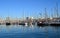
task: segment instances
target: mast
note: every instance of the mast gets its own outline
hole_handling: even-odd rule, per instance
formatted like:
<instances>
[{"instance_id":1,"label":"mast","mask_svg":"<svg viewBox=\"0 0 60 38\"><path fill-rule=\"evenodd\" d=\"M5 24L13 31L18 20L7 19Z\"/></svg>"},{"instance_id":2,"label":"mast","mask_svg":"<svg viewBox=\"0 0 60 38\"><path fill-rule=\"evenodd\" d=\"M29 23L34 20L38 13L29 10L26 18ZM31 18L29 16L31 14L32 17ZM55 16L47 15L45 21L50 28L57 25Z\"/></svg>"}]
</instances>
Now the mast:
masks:
<instances>
[{"instance_id":1,"label":"mast","mask_svg":"<svg viewBox=\"0 0 60 38\"><path fill-rule=\"evenodd\" d=\"M56 17L58 18L59 17L58 8L58 2L56 2Z\"/></svg>"},{"instance_id":2,"label":"mast","mask_svg":"<svg viewBox=\"0 0 60 38\"><path fill-rule=\"evenodd\" d=\"M23 10L23 17L22 15L24 21L24 8Z\"/></svg>"},{"instance_id":3,"label":"mast","mask_svg":"<svg viewBox=\"0 0 60 38\"><path fill-rule=\"evenodd\" d=\"M42 18L42 13L39 13L40 16L38 17Z\"/></svg>"},{"instance_id":4,"label":"mast","mask_svg":"<svg viewBox=\"0 0 60 38\"><path fill-rule=\"evenodd\" d=\"M53 18L53 9L51 7L51 18Z\"/></svg>"},{"instance_id":5,"label":"mast","mask_svg":"<svg viewBox=\"0 0 60 38\"><path fill-rule=\"evenodd\" d=\"M49 18L48 17L46 7L45 10L45 19Z\"/></svg>"}]
</instances>

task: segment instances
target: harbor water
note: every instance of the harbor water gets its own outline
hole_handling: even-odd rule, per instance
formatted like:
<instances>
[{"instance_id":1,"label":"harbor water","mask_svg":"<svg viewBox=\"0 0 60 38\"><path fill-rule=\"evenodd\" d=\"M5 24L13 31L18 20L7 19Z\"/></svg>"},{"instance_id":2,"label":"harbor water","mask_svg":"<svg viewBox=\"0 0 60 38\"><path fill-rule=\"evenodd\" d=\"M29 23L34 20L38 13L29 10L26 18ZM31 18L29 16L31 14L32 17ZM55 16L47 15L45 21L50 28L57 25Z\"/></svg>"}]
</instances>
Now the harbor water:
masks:
<instances>
[{"instance_id":1,"label":"harbor water","mask_svg":"<svg viewBox=\"0 0 60 38\"><path fill-rule=\"evenodd\" d=\"M27 26L17 25L7 25L9 26L4 25L0 25L0 38L60 38L60 27L50 26L43 26L45 27L37 26L33 26L35 25L31 26Z\"/></svg>"}]
</instances>

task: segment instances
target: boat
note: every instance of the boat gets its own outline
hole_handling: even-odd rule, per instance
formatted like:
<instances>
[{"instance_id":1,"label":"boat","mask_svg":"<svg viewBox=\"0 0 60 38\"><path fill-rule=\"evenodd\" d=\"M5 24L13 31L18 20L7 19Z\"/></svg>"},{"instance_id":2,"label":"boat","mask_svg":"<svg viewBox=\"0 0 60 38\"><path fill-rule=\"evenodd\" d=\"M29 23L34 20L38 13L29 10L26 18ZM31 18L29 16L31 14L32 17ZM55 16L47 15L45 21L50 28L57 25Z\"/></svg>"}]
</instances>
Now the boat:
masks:
<instances>
[{"instance_id":1,"label":"boat","mask_svg":"<svg viewBox=\"0 0 60 38\"><path fill-rule=\"evenodd\" d=\"M42 22L37 22L37 26L44 26L46 25Z\"/></svg>"},{"instance_id":2,"label":"boat","mask_svg":"<svg viewBox=\"0 0 60 38\"><path fill-rule=\"evenodd\" d=\"M49 24L52 26L60 26L60 19L59 21L57 20L53 21Z\"/></svg>"},{"instance_id":3,"label":"boat","mask_svg":"<svg viewBox=\"0 0 60 38\"><path fill-rule=\"evenodd\" d=\"M6 21L6 25L11 25L11 23L7 22Z\"/></svg>"},{"instance_id":4,"label":"boat","mask_svg":"<svg viewBox=\"0 0 60 38\"><path fill-rule=\"evenodd\" d=\"M19 23L19 25L25 25L25 23Z\"/></svg>"}]
</instances>

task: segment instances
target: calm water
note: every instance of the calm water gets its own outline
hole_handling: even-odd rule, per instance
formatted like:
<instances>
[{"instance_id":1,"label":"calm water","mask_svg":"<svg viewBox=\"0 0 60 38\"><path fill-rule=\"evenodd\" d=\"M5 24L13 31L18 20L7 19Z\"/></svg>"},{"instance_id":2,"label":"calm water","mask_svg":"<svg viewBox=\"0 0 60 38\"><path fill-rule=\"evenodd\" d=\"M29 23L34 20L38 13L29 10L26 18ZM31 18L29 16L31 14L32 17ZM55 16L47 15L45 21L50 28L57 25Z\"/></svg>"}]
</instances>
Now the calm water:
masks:
<instances>
[{"instance_id":1,"label":"calm water","mask_svg":"<svg viewBox=\"0 0 60 38\"><path fill-rule=\"evenodd\" d=\"M0 25L0 38L60 38L60 27L56 27L48 26L41 27L35 26L28 26L16 25L12 25L8 26L4 25Z\"/></svg>"}]
</instances>

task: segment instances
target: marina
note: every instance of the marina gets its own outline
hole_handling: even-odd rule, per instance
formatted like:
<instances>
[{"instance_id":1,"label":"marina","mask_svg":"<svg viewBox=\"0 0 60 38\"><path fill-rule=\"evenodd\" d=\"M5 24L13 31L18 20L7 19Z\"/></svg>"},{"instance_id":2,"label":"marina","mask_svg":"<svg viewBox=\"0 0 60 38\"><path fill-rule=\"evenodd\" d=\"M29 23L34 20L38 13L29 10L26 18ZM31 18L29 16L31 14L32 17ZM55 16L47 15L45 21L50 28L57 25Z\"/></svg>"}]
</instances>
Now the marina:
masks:
<instances>
[{"instance_id":1,"label":"marina","mask_svg":"<svg viewBox=\"0 0 60 38\"><path fill-rule=\"evenodd\" d=\"M60 38L60 0L0 0L0 38Z\"/></svg>"},{"instance_id":2,"label":"marina","mask_svg":"<svg viewBox=\"0 0 60 38\"><path fill-rule=\"evenodd\" d=\"M18 19L14 20L16 19L13 20L8 17L6 20L0 20L0 25L33 25L44 26L44 25L47 26L49 25L54 26L60 26L60 18L55 18L49 19L51 18L45 19L31 19L33 18L28 19L20 20L21 19L17 20Z\"/></svg>"},{"instance_id":3,"label":"marina","mask_svg":"<svg viewBox=\"0 0 60 38\"><path fill-rule=\"evenodd\" d=\"M30 17L29 16L25 17L26 13L23 11L23 15L22 18L18 18L17 16L16 18L12 18L12 17L11 18L8 11L8 16L4 18L0 17L0 25L29 25L30 26L30 25L38 25L38 26L48 26L48 25L51 25L51 26L60 26L60 16L59 16L58 2L56 2L56 5L55 5L56 7L54 8L54 12L52 12L53 10L51 9L51 11L49 10L49 12L51 12L52 14L48 14L47 8L44 8L44 13L43 14L39 12L38 12L38 15L36 15L36 19L35 16L34 17L30 15ZM54 14L53 14L54 13ZM13 14L14 15L14 14ZM28 15L29 15L29 14Z\"/></svg>"}]
</instances>

